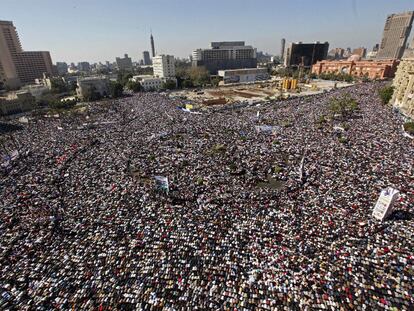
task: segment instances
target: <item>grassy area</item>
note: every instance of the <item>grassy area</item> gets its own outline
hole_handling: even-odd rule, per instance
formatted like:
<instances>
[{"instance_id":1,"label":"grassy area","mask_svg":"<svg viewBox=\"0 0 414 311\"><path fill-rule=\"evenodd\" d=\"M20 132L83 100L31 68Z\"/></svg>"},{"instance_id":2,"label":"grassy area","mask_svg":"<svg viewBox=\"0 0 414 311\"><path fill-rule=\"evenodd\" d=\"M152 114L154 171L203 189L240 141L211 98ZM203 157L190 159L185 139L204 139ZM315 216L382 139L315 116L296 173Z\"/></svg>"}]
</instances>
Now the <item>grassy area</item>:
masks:
<instances>
[{"instance_id":1,"label":"grassy area","mask_svg":"<svg viewBox=\"0 0 414 311\"><path fill-rule=\"evenodd\" d=\"M414 122L410 121L412 122L406 122L404 125L404 130L411 135L414 135Z\"/></svg>"}]
</instances>

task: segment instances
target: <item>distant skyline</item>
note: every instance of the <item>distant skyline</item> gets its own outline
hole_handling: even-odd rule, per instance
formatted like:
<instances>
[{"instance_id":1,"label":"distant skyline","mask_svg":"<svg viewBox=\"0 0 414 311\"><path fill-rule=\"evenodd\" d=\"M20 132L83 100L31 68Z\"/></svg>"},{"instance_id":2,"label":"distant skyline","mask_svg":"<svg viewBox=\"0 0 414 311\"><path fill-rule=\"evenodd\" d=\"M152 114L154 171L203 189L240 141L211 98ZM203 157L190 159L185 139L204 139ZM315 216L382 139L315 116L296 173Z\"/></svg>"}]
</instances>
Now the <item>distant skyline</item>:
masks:
<instances>
[{"instance_id":1,"label":"distant skyline","mask_svg":"<svg viewBox=\"0 0 414 311\"><path fill-rule=\"evenodd\" d=\"M151 51L150 40L150 29L152 29L157 53L171 54L177 57L188 57L196 48L208 48L211 41L220 41L241 40L261 51L276 55L280 54L280 40L286 38L286 43L298 41L308 42L321 41L329 41L330 49L335 47L352 48L363 46L370 50L376 43L380 43L386 16L390 14L414 10L414 0L345 0L340 2L329 0L292 0L288 1L270 0L263 0L259 2L243 0L211 0L207 2L198 0L120 0L116 1L104 0L1 0L0 20L13 21L25 50L49 50L54 63L61 61L76 63L82 61L96 62L115 61L115 58L127 54L135 61L142 59L142 51Z\"/></svg>"}]
</instances>

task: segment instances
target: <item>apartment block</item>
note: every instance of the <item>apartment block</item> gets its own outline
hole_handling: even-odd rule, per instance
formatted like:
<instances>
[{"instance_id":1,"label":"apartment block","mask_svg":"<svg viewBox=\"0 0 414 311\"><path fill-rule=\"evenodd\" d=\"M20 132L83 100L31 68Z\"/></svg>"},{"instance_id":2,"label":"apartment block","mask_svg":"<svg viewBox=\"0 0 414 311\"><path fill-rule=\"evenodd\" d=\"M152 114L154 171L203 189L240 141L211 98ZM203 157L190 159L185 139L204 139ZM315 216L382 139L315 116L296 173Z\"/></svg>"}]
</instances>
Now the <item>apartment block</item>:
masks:
<instances>
[{"instance_id":1,"label":"apartment block","mask_svg":"<svg viewBox=\"0 0 414 311\"><path fill-rule=\"evenodd\" d=\"M393 97L391 101L396 108L409 117L414 119L414 50L406 52L403 57L396 73L396 75L393 81L394 90ZM414 41L412 47L414 49Z\"/></svg>"},{"instance_id":2,"label":"apartment block","mask_svg":"<svg viewBox=\"0 0 414 311\"><path fill-rule=\"evenodd\" d=\"M253 68L257 67L257 50L251 46L246 46L244 41L225 41L223 42L211 42L211 49L198 49L192 52L192 66L195 67L203 66L212 74L217 74L219 70Z\"/></svg>"},{"instance_id":3,"label":"apartment block","mask_svg":"<svg viewBox=\"0 0 414 311\"><path fill-rule=\"evenodd\" d=\"M174 78L176 77L175 66L175 61L174 56L170 55L158 55L154 57L153 58L153 73L155 77L164 78L170 78L168 77Z\"/></svg>"},{"instance_id":4,"label":"apartment block","mask_svg":"<svg viewBox=\"0 0 414 311\"><path fill-rule=\"evenodd\" d=\"M400 59L403 55L412 26L414 15L414 11L407 12L398 14L392 14L387 17L382 38L381 42L377 56L377 59Z\"/></svg>"},{"instance_id":5,"label":"apartment block","mask_svg":"<svg viewBox=\"0 0 414 311\"><path fill-rule=\"evenodd\" d=\"M0 82L11 88L18 88L22 84L34 82L36 78L42 78L44 73L52 76L54 73L51 57L49 52L43 51L23 51L17 31L12 22L8 21L0 21Z\"/></svg>"}]
</instances>

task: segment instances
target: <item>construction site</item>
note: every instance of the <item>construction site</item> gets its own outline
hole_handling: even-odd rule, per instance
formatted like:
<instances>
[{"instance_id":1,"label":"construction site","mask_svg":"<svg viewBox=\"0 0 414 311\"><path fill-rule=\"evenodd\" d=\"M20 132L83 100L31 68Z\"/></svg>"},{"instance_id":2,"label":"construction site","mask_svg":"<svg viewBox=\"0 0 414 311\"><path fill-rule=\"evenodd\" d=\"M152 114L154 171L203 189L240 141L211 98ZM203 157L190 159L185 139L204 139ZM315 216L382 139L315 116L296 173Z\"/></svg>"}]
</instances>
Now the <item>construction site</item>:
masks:
<instances>
[{"instance_id":1,"label":"construction site","mask_svg":"<svg viewBox=\"0 0 414 311\"><path fill-rule=\"evenodd\" d=\"M306 81L306 83L300 83L295 79L274 79L263 82L245 84L238 84L199 89L177 91L170 94L170 97L189 101L194 108L199 108L208 106L223 105L244 102L256 103L274 100L286 99L295 96L306 96L325 92L333 89L346 87L352 85L352 83L334 81L318 80Z\"/></svg>"}]
</instances>

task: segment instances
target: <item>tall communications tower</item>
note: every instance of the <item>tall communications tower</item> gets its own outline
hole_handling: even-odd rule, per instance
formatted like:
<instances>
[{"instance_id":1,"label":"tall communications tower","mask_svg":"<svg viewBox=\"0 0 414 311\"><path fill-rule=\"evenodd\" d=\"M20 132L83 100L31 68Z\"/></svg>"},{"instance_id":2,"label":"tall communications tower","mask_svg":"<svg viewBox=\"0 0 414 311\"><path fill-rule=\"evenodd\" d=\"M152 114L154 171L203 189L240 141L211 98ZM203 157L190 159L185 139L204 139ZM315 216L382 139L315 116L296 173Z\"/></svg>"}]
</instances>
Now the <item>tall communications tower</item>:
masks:
<instances>
[{"instance_id":1,"label":"tall communications tower","mask_svg":"<svg viewBox=\"0 0 414 311\"><path fill-rule=\"evenodd\" d=\"M154 40L154 39L151 31L150 41L151 43L151 47L152 57L155 57L155 53Z\"/></svg>"}]
</instances>

